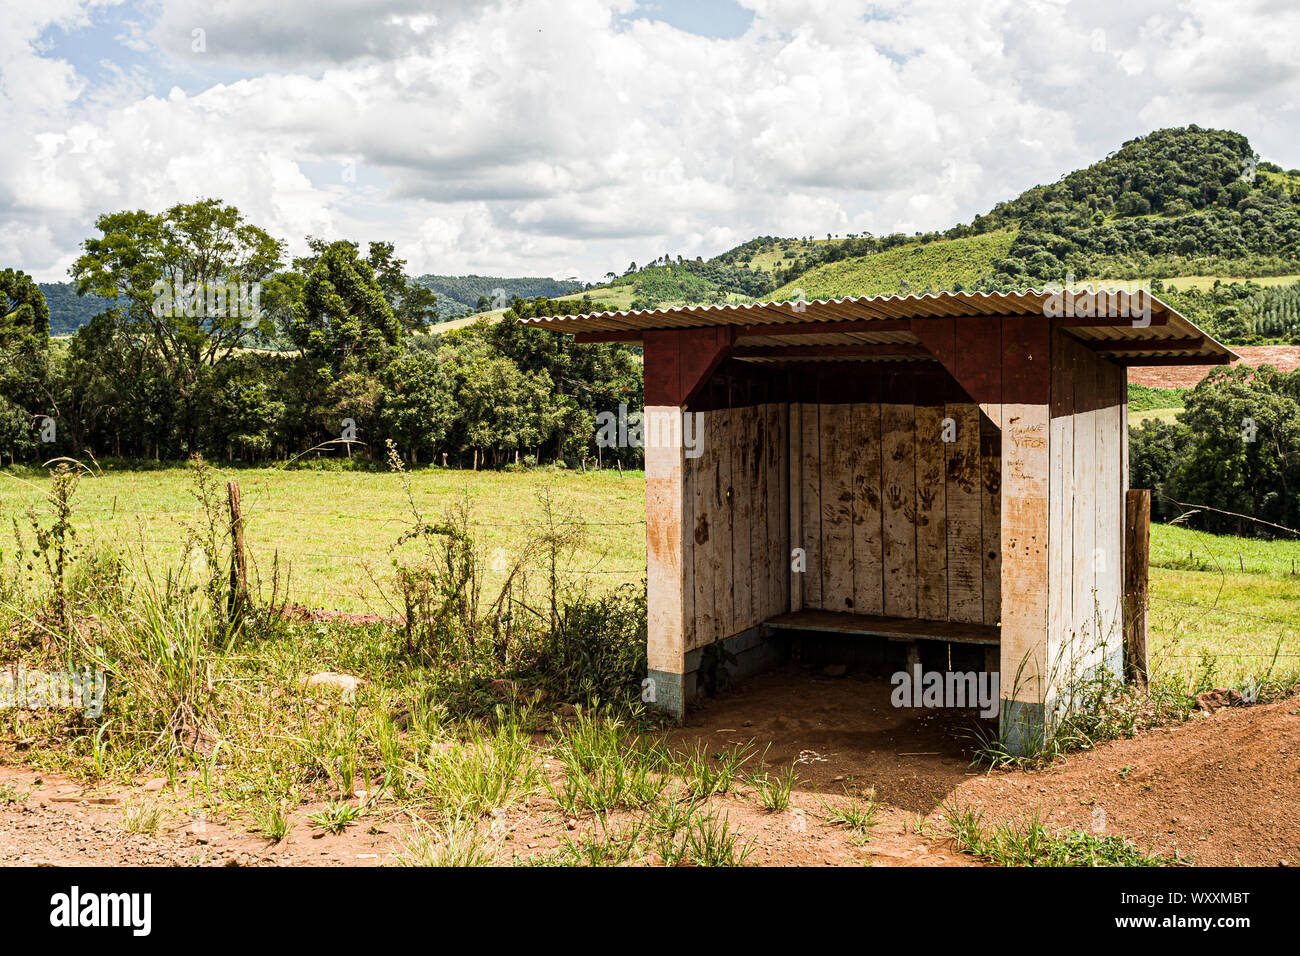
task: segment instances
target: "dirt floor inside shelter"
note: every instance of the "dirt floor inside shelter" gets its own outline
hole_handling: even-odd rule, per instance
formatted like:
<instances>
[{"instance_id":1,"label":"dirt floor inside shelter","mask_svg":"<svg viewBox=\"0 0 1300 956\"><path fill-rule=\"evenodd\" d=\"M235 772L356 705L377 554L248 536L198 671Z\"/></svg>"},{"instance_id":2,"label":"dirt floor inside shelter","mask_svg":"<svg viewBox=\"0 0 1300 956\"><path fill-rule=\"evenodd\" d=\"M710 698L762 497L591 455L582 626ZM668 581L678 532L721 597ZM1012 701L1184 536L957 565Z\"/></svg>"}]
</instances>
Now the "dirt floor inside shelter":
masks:
<instances>
[{"instance_id":1,"label":"dirt floor inside shelter","mask_svg":"<svg viewBox=\"0 0 1300 956\"><path fill-rule=\"evenodd\" d=\"M670 739L685 750L702 741L712 753L750 741L774 768L793 764L799 776L788 811L766 812L745 788L711 801L756 848L747 863L765 865L973 865L947 838L939 803L983 808L988 820L1022 820L1035 811L1052 827L1079 829L1124 836L1145 850L1188 855L1199 865L1295 865L1300 859L1300 698L1254 707L1236 707L1077 753L1042 770L982 772L969 767L969 732L979 723L968 716L892 708L886 680L825 676L792 667L756 677L696 709ZM216 812L197 818L189 782L142 781L127 789L88 789L12 762L0 766L0 791L18 795L12 802L0 801L0 865L382 865L398 860L406 821L401 813L363 820L340 835L322 835L305 821L319 806L300 806L290 835L277 845ZM595 826L594 820L569 820L543 792L500 816L493 828L498 863L542 858ZM870 790L883 802L876 824L864 845L822 819L826 807ZM156 803L166 809L165 822L154 835L128 833L122 817L126 808Z\"/></svg>"}]
</instances>

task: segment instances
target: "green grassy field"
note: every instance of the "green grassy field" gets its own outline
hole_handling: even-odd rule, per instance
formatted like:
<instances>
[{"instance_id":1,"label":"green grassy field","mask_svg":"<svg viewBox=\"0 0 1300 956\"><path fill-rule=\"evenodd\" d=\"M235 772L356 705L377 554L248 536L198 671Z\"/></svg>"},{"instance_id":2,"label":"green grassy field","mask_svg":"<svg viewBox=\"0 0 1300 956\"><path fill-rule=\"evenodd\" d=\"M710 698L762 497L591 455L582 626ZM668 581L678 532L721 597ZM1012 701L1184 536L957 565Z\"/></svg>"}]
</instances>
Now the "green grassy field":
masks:
<instances>
[{"instance_id":1,"label":"green grassy field","mask_svg":"<svg viewBox=\"0 0 1300 956\"><path fill-rule=\"evenodd\" d=\"M373 577L382 582L391 574L391 548L412 520L400 478L392 473L257 469L234 469L221 475L239 481L251 555L263 580L269 577L275 555L291 570L291 600L312 607L357 612L391 613ZM642 473L544 471L527 473L430 469L412 472L411 483L417 506L428 520L436 519L463 495L469 495L482 554L512 556L543 514L539 494L549 486L557 509L568 520L587 522L585 543L578 549L575 571L601 590L623 581L639 580L645 566L644 485ZM83 539L132 551L144 550L164 566L178 567L186 558L187 530L197 526L202 514L192 493L193 475L186 467L139 471L111 470L81 481L74 500L74 523ZM6 519L42 502L44 485L36 472L19 470L22 481L0 477L0 499ZM488 571L488 587L501 576ZM10 532L0 550L9 551Z\"/></svg>"},{"instance_id":2,"label":"green grassy field","mask_svg":"<svg viewBox=\"0 0 1300 956\"><path fill-rule=\"evenodd\" d=\"M1158 408L1139 411L1130 411L1129 418L1130 427L1139 427L1143 421L1149 419L1171 423L1175 422L1178 414L1184 410L1181 406L1172 408Z\"/></svg>"},{"instance_id":3,"label":"green grassy field","mask_svg":"<svg viewBox=\"0 0 1300 956\"><path fill-rule=\"evenodd\" d=\"M1212 288L1217 281L1224 284L1252 282L1260 286L1275 286L1290 285L1300 280L1300 274L1254 277L1201 275L1176 277L1163 280L1165 286L1181 290L1196 289L1206 291Z\"/></svg>"},{"instance_id":4,"label":"green grassy field","mask_svg":"<svg viewBox=\"0 0 1300 956\"><path fill-rule=\"evenodd\" d=\"M1204 655L1214 656L1223 679L1250 672L1276 650L1280 665L1300 666L1300 541L1267 541L1206 534L1175 526L1155 525L1152 530L1151 653L1161 671L1192 676L1205 667ZM386 473L237 469L222 475L240 481L250 549L259 572L266 579L275 554L291 568L291 600L311 607L356 612L394 613L382 596L395 540L411 522L399 477ZM462 494L469 494L483 554L511 556L543 515L538 495L547 486L564 518L589 523L573 570L596 591L640 580L645 569L644 482L642 473L471 472L434 469L412 473L415 502L427 518L437 517ZM75 497L74 522L82 538L131 550L143 549L160 566L179 567L186 559L187 529L197 526L201 514L191 493L192 473L181 467L139 471L111 470L82 482ZM9 478L0 482L6 517L41 503L41 488ZM24 481L40 480L34 472L19 472Z\"/></svg>"},{"instance_id":5,"label":"green grassy field","mask_svg":"<svg viewBox=\"0 0 1300 956\"><path fill-rule=\"evenodd\" d=\"M996 262L1006 256L1015 236L1014 231L1002 231L961 239L936 241L926 244L917 243L891 249L874 255L838 261L814 268L774 292L770 298L777 300L792 297L799 288L808 299L898 293L906 280L912 293L919 293L926 288L949 289L957 282L968 285L990 274Z\"/></svg>"},{"instance_id":6,"label":"green grassy field","mask_svg":"<svg viewBox=\"0 0 1300 956\"><path fill-rule=\"evenodd\" d=\"M805 254L816 251L820 247L832 244L837 244L843 241L838 239L777 239L769 249L756 253L748 258L737 262L738 265L748 266L751 270L771 272L778 267L787 265Z\"/></svg>"},{"instance_id":7,"label":"green grassy field","mask_svg":"<svg viewBox=\"0 0 1300 956\"><path fill-rule=\"evenodd\" d=\"M1300 671L1300 540L1262 540L1210 534L1172 525L1153 525L1151 540L1151 594L1150 617L1152 667L1156 672L1185 676L1190 684L1210 666L1219 686L1239 686L1242 678L1272 670L1275 675Z\"/></svg>"}]
</instances>

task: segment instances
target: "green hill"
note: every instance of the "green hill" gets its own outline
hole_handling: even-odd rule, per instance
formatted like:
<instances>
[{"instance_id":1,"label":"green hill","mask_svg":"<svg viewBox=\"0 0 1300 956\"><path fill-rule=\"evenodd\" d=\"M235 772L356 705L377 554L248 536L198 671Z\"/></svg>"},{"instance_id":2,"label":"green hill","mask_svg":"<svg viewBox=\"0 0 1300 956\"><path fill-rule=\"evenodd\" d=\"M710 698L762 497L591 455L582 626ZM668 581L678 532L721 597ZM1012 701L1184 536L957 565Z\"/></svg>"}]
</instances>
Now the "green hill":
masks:
<instances>
[{"instance_id":1,"label":"green hill","mask_svg":"<svg viewBox=\"0 0 1300 956\"><path fill-rule=\"evenodd\" d=\"M562 298L573 299L585 295L619 309L645 309L737 301L746 301L768 295L775 284L769 275L751 270L747 265L738 265L719 256L711 260L672 258L666 255L641 268L631 267L627 273L604 284L588 288L580 293L572 293Z\"/></svg>"},{"instance_id":2,"label":"green hill","mask_svg":"<svg viewBox=\"0 0 1300 956\"><path fill-rule=\"evenodd\" d=\"M68 282L37 283L44 296L50 313L50 335L55 336L73 334L80 326L89 322L93 317L112 305L111 301L92 295L78 296L72 283Z\"/></svg>"},{"instance_id":3,"label":"green hill","mask_svg":"<svg viewBox=\"0 0 1300 956\"><path fill-rule=\"evenodd\" d=\"M1146 278L1193 274L1259 276L1296 273L1300 258L1300 170L1283 171L1280 166L1258 159L1245 136L1234 132L1192 127L1160 130L1125 143L1117 152L1050 185L1035 187L946 235L977 233L1014 226L1019 229L1016 241L987 283L989 287L1036 285L1046 281L1062 281L1066 275Z\"/></svg>"},{"instance_id":4,"label":"green hill","mask_svg":"<svg viewBox=\"0 0 1300 956\"><path fill-rule=\"evenodd\" d=\"M783 285L772 294L773 299L786 299L801 295L809 299L949 290L969 288L993 273L998 263L1005 258L1016 237L1015 231L1007 230L973 237L913 243L870 255L847 259L818 266Z\"/></svg>"}]
</instances>

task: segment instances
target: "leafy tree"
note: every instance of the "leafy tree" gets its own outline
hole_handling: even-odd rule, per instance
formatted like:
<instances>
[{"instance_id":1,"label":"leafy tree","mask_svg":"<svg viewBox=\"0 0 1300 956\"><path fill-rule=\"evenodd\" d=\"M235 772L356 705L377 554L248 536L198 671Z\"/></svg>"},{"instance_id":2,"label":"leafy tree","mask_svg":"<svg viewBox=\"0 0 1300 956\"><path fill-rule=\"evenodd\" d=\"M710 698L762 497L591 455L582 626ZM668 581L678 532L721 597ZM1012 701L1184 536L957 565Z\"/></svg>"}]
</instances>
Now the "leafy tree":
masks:
<instances>
[{"instance_id":1,"label":"leafy tree","mask_svg":"<svg viewBox=\"0 0 1300 956\"><path fill-rule=\"evenodd\" d=\"M287 407L282 383L285 360L281 357L246 353L225 364L207 383L204 398L208 412L204 420L205 429L201 437L204 450L210 457L223 450L227 458L254 460L269 457L282 434Z\"/></svg>"},{"instance_id":2,"label":"leafy tree","mask_svg":"<svg viewBox=\"0 0 1300 956\"><path fill-rule=\"evenodd\" d=\"M1294 528L1300 527L1300 371L1285 375L1265 366L1253 370L1247 367L1217 369L1187 395L1185 411L1179 414L1177 424L1147 422L1131 432L1130 457L1131 481L1134 487L1150 487L1176 500L1219 510L1199 512L1194 519L1208 529L1242 534L1261 533L1261 529L1244 520L1219 513L1225 510ZM1180 510L1159 498L1155 506L1161 515L1168 518Z\"/></svg>"},{"instance_id":3,"label":"leafy tree","mask_svg":"<svg viewBox=\"0 0 1300 956\"><path fill-rule=\"evenodd\" d=\"M369 266L386 301L403 329L409 333L423 330L438 321L437 296L433 290L411 278L405 271L407 262L396 255L395 246L390 242L369 242L365 262ZM304 276L309 276L332 243L310 236L307 241L312 254L294 260L295 271ZM359 244L347 241L359 253Z\"/></svg>"},{"instance_id":4,"label":"leafy tree","mask_svg":"<svg viewBox=\"0 0 1300 956\"><path fill-rule=\"evenodd\" d=\"M409 350L388 365L381 374L381 396L384 430L415 464L423 458L430 461L439 448L443 447L460 411L454 401L453 384L434 353L421 350Z\"/></svg>"},{"instance_id":5,"label":"leafy tree","mask_svg":"<svg viewBox=\"0 0 1300 956\"><path fill-rule=\"evenodd\" d=\"M49 314L43 293L26 273L10 269L0 270L0 452L9 451L10 460L33 453L37 444L34 428L39 414L48 413L47 403L43 401L48 374Z\"/></svg>"},{"instance_id":6,"label":"leafy tree","mask_svg":"<svg viewBox=\"0 0 1300 956\"><path fill-rule=\"evenodd\" d=\"M24 272L11 269L0 270L0 353L10 355L15 350L43 349L47 346L49 337L49 312L44 295L34 281Z\"/></svg>"},{"instance_id":7,"label":"leafy tree","mask_svg":"<svg viewBox=\"0 0 1300 956\"><path fill-rule=\"evenodd\" d=\"M294 310L289 329L290 338L313 369L330 380L356 367L378 370L395 356L402 330L369 263L359 257L355 243L336 241L326 246L317 258L303 286L301 300Z\"/></svg>"},{"instance_id":8,"label":"leafy tree","mask_svg":"<svg viewBox=\"0 0 1300 956\"><path fill-rule=\"evenodd\" d=\"M553 432L552 383L546 372L524 372L507 357L479 357L464 367L458 397L465 419L465 436L468 449L488 450L492 464L503 462L503 453L514 451L537 451L545 438Z\"/></svg>"},{"instance_id":9,"label":"leafy tree","mask_svg":"<svg viewBox=\"0 0 1300 956\"><path fill-rule=\"evenodd\" d=\"M1179 510L1166 500L1166 482L1187 455L1192 443L1192 436L1185 425L1148 418L1140 426L1130 429L1130 487L1153 490L1153 511L1160 517L1169 518L1175 516Z\"/></svg>"},{"instance_id":10,"label":"leafy tree","mask_svg":"<svg viewBox=\"0 0 1300 956\"><path fill-rule=\"evenodd\" d=\"M80 294L94 294L113 301L116 307L103 314L127 336L144 344L161 365L168 387L178 402L177 433L167 441L178 454L194 448L199 422L194 400L206 375L236 354L249 338L269 328L269 321L255 309L261 283L281 266L282 244L260 228L247 222L237 209L213 198L190 204L178 204L158 215L139 210L100 215L95 224L101 235L83 242L83 251L70 270Z\"/></svg>"},{"instance_id":11,"label":"leafy tree","mask_svg":"<svg viewBox=\"0 0 1300 956\"><path fill-rule=\"evenodd\" d=\"M1180 420L1196 438L1195 446L1173 472L1169 485L1178 499L1253 516L1293 528L1300 525L1300 374L1285 375L1266 366L1253 370L1247 367L1217 369L1190 393ZM1233 519L1210 513L1203 520L1208 527L1244 533L1250 531Z\"/></svg>"}]
</instances>

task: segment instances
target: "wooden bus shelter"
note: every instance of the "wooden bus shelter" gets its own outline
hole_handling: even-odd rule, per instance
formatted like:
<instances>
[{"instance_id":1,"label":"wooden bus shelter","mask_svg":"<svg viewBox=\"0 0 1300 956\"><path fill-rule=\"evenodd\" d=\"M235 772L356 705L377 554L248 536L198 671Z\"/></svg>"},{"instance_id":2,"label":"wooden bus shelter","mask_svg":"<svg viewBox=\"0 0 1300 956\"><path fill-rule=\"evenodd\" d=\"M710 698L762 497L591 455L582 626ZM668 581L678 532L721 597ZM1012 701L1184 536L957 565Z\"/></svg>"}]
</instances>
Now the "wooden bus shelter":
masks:
<instances>
[{"instance_id":1,"label":"wooden bus shelter","mask_svg":"<svg viewBox=\"0 0 1300 956\"><path fill-rule=\"evenodd\" d=\"M999 671L1003 736L1038 732L1067 705L1071 683L1098 667L1123 668L1126 633L1130 656L1145 654L1145 545L1141 498L1128 499L1127 366L1226 364L1237 357L1163 302L1147 293L1029 293L951 293L637 311L528 319L527 324L574 334L578 342L639 342L644 349L649 669L655 702L680 718L696 695L701 658L720 644L740 676L774 663L781 652L774 636L797 631L855 635L863 641L934 641L985 648L985 669ZM1135 540L1125 549L1126 506Z\"/></svg>"}]
</instances>

